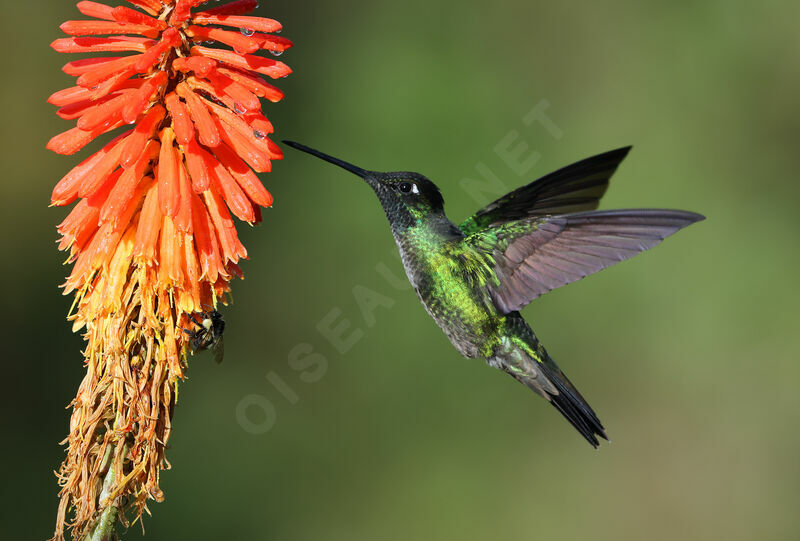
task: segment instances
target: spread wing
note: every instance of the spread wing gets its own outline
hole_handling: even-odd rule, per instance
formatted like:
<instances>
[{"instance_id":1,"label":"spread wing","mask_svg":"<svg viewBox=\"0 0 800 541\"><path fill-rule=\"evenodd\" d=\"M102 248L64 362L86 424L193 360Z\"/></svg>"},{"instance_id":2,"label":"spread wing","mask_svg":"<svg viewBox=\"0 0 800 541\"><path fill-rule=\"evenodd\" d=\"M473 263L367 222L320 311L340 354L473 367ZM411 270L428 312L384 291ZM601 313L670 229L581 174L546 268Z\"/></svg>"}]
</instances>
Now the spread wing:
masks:
<instances>
[{"instance_id":1,"label":"spread wing","mask_svg":"<svg viewBox=\"0 0 800 541\"><path fill-rule=\"evenodd\" d=\"M629 146L594 156L572 164L538 179L509 193L488 205L464 221L459 227L467 235L491 226L535 216L572 213L596 209L609 184L609 179L630 150Z\"/></svg>"},{"instance_id":2,"label":"spread wing","mask_svg":"<svg viewBox=\"0 0 800 541\"><path fill-rule=\"evenodd\" d=\"M659 244L664 238L693 223L705 219L700 214L673 210L637 209L626 210L596 211L526 219L479 231L462 240L472 249L483 255L487 267L491 268L495 279L488 281L489 292L497 308L505 313L518 310L546 292L570 283L634 256Z\"/></svg>"}]
</instances>

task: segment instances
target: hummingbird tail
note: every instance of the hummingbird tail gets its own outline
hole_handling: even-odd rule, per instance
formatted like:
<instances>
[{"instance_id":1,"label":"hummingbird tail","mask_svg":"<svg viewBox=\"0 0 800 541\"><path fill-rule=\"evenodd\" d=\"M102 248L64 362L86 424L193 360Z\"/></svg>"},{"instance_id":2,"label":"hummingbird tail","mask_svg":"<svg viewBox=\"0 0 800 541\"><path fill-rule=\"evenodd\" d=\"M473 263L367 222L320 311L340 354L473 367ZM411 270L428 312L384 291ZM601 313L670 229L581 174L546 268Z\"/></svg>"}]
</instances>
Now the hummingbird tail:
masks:
<instances>
[{"instance_id":1,"label":"hummingbird tail","mask_svg":"<svg viewBox=\"0 0 800 541\"><path fill-rule=\"evenodd\" d=\"M503 370L550 402L593 447L597 448L599 444L598 436L607 440L604 427L591 407L549 356L528 327L524 341L513 340L504 347L495 351L495 355L489 360L490 364Z\"/></svg>"}]
</instances>

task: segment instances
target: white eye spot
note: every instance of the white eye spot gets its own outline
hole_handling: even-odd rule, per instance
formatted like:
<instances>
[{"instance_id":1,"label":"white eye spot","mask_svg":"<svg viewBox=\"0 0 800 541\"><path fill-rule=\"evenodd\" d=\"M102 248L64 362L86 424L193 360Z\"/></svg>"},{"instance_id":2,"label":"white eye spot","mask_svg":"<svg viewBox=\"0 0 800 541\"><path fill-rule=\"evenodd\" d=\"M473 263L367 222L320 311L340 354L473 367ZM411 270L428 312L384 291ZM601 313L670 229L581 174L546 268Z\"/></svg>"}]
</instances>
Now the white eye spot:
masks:
<instances>
[{"instance_id":1,"label":"white eye spot","mask_svg":"<svg viewBox=\"0 0 800 541\"><path fill-rule=\"evenodd\" d=\"M408 193L415 194L420 194L418 187L415 183L409 182L401 182L398 187L398 188L401 193L410 194Z\"/></svg>"}]
</instances>

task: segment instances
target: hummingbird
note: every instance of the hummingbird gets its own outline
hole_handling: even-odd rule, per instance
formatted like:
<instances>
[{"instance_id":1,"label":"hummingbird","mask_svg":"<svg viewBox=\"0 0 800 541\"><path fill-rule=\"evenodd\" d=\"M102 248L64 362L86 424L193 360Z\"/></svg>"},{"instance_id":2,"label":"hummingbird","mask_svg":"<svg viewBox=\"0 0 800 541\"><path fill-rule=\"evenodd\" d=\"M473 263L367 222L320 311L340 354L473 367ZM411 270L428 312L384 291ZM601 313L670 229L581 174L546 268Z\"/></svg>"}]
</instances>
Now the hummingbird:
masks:
<instances>
[{"instance_id":1,"label":"hummingbird","mask_svg":"<svg viewBox=\"0 0 800 541\"><path fill-rule=\"evenodd\" d=\"M611 177L632 147L624 147L591 157L554 171L497 199L457 225L446 218L441 190L430 180L417 172L380 172L367 170L295 142L284 141L287 145L338 166L362 178L376 194L387 217L407 275L422 304L460 354L468 358L483 358L492 367L502 370L552 404L593 447L598 448L600 438L609 439L597 415L544 348L518 311L541 295L653 248L668 236L705 217L692 212L656 209L596 210Z\"/></svg>"}]
</instances>

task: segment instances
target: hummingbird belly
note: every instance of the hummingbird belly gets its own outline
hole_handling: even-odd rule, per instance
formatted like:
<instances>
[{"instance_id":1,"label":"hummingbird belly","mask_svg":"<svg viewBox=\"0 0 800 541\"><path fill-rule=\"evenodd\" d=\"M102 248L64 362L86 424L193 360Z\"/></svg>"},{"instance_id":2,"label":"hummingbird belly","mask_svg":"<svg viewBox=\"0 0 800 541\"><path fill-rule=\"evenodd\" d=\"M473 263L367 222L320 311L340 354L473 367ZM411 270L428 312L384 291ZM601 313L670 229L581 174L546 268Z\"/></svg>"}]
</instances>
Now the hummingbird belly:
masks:
<instances>
[{"instance_id":1,"label":"hummingbird belly","mask_svg":"<svg viewBox=\"0 0 800 541\"><path fill-rule=\"evenodd\" d=\"M496 336L498 324L502 319L485 289L477 285L475 280L465 272L463 267L445 254L431 254L424 258L425 264L418 266L416 272L407 272L419 298L428 313L442 330L457 350L464 356L470 358L485 358L493 336Z\"/></svg>"}]
</instances>

